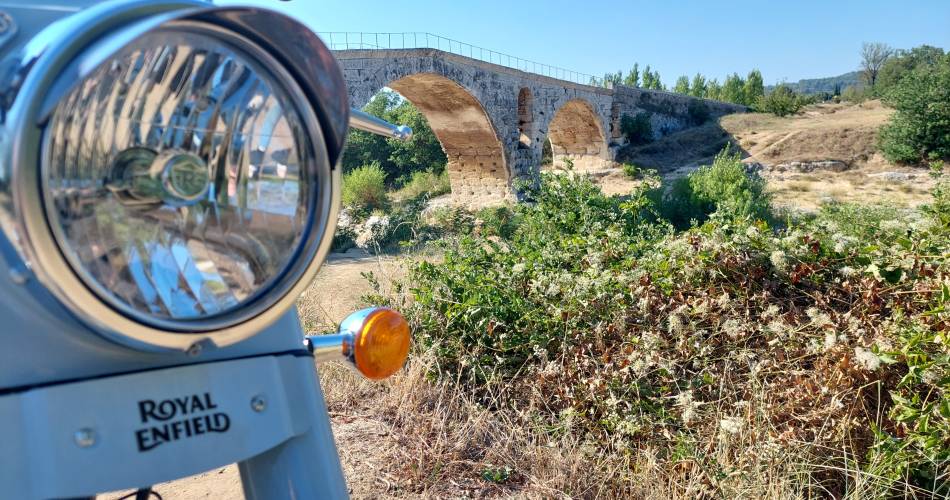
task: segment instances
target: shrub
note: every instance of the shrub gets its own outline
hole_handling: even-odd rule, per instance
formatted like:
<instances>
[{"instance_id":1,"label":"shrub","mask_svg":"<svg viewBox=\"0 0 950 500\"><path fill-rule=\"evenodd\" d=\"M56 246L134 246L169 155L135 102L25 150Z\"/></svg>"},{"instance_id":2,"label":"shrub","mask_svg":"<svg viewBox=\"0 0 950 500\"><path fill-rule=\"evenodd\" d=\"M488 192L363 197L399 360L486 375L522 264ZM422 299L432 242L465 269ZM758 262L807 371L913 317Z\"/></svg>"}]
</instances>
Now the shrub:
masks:
<instances>
[{"instance_id":1,"label":"shrub","mask_svg":"<svg viewBox=\"0 0 950 500\"><path fill-rule=\"evenodd\" d=\"M342 185L342 201L344 206L360 211L368 211L383 208L388 204L386 185L386 174L377 162L355 168L343 176Z\"/></svg>"},{"instance_id":2,"label":"shrub","mask_svg":"<svg viewBox=\"0 0 950 500\"><path fill-rule=\"evenodd\" d=\"M697 100L690 100L687 106L687 113L689 120L692 125L699 125L704 123L710 119L711 113L708 105L704 102Z\"/></svg>"},{"instance_id":3,"label":"shrub","mask_svg":"<svg viewBox=\"0 0 950 500\"><path fill-rule=\"evenodd\" d=\"M640 174L641 169L637 166L633 164L627 163L622 163L622 170L625 176L631 179L637 179Z\"/></svg>"},{"instance_id":4,"label":"shrub","mask_svg":"<svg viewBox=\"0 0 950 500\"><path fill-rule=\"evenodd\" d=\"M630 144L635 145L641 145L651 142L654 138L649 113L644 112L640 112L633 116L625 114L621 117L621 123L620 125L621 131L627 138Z\"/></svg>"},{"instance_id":5,"label":"shrub","mask_svg":"<svg viewBox=\"0 0 950 500\"><path fill-rule=\"evenodd\" d=\"M660 213L677 227L682 228L688 227L693 220L703 222L716 212L727 218L748 218L768 220L772 218L770 208L770 198L765 189L767 184L757 173L748 173L739 152L731 153L728 146L717 155L712 165L702 167L681 178L675 180L669 191L660 196L655 194L659 199Z\"/></svg>"},{"instance_id":6,"label":"shrub","mask_svg":"<svg viewBox=\"0 0 950 500\"><path fill-rule=\"evenodd\" d=\"M863 87L852 85L845 88L841 93L840 100L853 103L861 103L869 98L869 92Z\"/></svg>"},{"instance_id":7,"label":"shrub","mask_svg":"<svg viewBox=\"0 0 950 500\"><path fill-rule=\"evenodd\" d=\"M434 197L449 193L451 190L450 182L447 171L444 170L440 173L436 173L431 170L425 171L416 171L412 172L408 180L405 181L400 189L396 192L395 197L402 199L411 199L423 196Z\"/></svg>"},{"instance_id":8,"label":"shrub","mask_svg":"<svg viewBox=\"0 0 950 500\"><path fill-rule=\"evenodd\" d=\"M495 207L486 207L476 212L475 217L475 223L478 228L479 234L486 236L496 236L505 239L511 238L518 227L519 223L518 219L514 211L509 206L499 206Z\"/></svg>"},{"instance_id":9,"label":"shrub","mask_svg":"<svg viewBox=\"0 0 950 500\"><path fill-rule=\"evenodd\" d=\"M950 159L950 56L946 56L941 64L934 66L923 65L914 69L889 88L883 99L884 103L897 109L889 123L880 128L879 145L884 156L891 161L903 163L919 163L931 157Z\"/></svg>"},{"instance_id":10,"label":"shrub","mask_svg":"<svg viewBox=\"0 0 950 500\"><path fill-rule=\"evenodd\" d=\"M775 464L794 460L800 496L845 497L865 480L864 497L891 497L910 491L921 497L947 494L946 468L950 459L950 362L947 355L947 325L950 320L950 234L923 214L837 205L776 235L761 221L719 219L678 234L649 218L649 202L640 191L627 201L603 196L587 179L570 175L545 175L533 194L534 204L515 207L521 224L508 241L475 234L449 243L442 262L419 262L410 268L411 300L403 306L414 328L417 350L438 356L430 376L459 386L492 411L524 416L513 422L541 429L552 443L567 435L583 437L597 455L650 456L650 468L672 484L700 484L710 496L741 497L744 478L763 474L774 480ZM735 166L734 156L722 153L717 164Z\"/></svg>"},{"instance_id":11,"label":"shrub","mask_svg":"<svg viewBox=\"0 0 950 500\"><path fill-rule=\"evenodd\" d=\"M806 99L798 95L788 86L784 84L780 84L774 88L771 92L763 96L760 96L754 105L756 110L762 112L771 113L777 116L782 117L797 113L807 103Z\"/></svg>"}]
</instances>

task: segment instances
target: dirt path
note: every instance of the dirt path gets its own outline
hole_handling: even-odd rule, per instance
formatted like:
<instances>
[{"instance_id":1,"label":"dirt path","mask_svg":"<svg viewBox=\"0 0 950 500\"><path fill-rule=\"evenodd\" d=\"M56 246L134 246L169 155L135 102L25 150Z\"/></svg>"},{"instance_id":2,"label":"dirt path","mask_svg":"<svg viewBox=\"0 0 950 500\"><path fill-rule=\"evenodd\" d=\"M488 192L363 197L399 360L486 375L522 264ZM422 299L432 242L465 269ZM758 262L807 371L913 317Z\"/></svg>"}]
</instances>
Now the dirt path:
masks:
<instances>
[{"instance_id":1,"label":"dirt path","mask_svg":"<svg viewBox=\"0 0 950 500\"><path fill-rule=\"evenodd\" d=\"M372 287L362 273L373 273L379 281L383 292L388 292L393 280L402 276L404 272L403 259L389 257L375 257L357 251L356 253L332 254L309 289L297 302L305 331L329 331L350 312L365 305L361 300L362 296L373 292ZM352 497L357 498L373 498L388 488L384 475L366 474L366 466L372 468L374 451L381 446L393 445L384 424L367 416L331 412L332 426ZM244 498L237 466L232 464L193 476L157 485L154 489L166 500L233 499ZM116 500L132 491L99 494L98 499Z\"/></svg>"}]
</instances>

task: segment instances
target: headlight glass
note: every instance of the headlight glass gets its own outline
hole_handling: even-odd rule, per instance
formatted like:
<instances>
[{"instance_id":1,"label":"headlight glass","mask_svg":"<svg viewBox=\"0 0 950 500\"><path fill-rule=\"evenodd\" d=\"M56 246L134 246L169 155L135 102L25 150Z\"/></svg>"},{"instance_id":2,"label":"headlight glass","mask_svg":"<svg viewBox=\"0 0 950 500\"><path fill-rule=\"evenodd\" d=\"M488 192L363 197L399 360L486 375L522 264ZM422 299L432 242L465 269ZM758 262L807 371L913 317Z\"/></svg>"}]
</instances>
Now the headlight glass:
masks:
<instances>
[{"instance_id":1,"label":"headlight glass","mask_svg":"<svg viewBox=\"0 0 950 500\"><path fill-rule=\"evenodd\" d=\"M196 28L186 30L163 28L138 39L92 71L57 106L45 133L41 174L49 223L66 259L90 288L122 311L140 319L184 322L224 315L264 295L298 257L314 212L316 188L306 127L297 107L300 92L294 83L270 71L242 40Z\"/></svg>"}]
</instances>

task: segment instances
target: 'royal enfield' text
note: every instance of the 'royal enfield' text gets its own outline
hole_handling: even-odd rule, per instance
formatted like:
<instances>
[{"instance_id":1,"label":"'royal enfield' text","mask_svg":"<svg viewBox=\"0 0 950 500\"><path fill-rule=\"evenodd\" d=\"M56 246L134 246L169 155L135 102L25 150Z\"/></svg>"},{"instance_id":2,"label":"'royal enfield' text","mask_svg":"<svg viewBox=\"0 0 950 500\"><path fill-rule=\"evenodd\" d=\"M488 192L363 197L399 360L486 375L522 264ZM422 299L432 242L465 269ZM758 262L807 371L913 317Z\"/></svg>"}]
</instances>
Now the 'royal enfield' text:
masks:
<instances>
[{"instance_id":1,"label":"'royal enfield' text","mask_svg":"<svg viewBox=\"0 0 950 500\"><path fill-rule=\"evenodd\" d=\"M224 433L230 428L230 418L225 412L217 411L218 407L212 400L210 393L204 393L155 401L148 399L137 402L141 421L146 426L136 431L135 435L139 451L143 452L151 450L164 443L197 436L208 433Z\"/></svg>"}]
</instances>

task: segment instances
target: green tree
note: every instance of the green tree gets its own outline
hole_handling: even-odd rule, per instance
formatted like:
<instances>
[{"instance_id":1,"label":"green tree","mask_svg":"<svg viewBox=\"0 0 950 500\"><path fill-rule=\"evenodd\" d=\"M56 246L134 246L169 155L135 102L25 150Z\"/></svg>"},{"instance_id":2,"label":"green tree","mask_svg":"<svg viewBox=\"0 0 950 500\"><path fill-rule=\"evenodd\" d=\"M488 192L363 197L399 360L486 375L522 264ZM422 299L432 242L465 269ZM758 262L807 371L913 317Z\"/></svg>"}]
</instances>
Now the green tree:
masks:
<instances>
[{"instance_id":1,"label":"green tree","mask_svg":"<svg viewBox=\"0 0 950 500\"><path fill-rule=\"evenodd\" d=\"M646 89L652 89L654 84L653 78L654 78L650 65L648 65L643 69L642 82L642 87Z\"/></svg>"},{"instance_id":2,"label":"green tree","mask_svg":"<svg viewBox=\"0 0 950 500\"><path fill-rule=\"evenodd\" d=\"M872 88L875 86L879 72L888 59L893 55L894 51L891 47L886 44L878 42L872 43L866 42L862 44L861 59L861 70L865 83Z\"/></svg>"},{"instance_id":3,"label":"green tree","mask_svg":"<svg viewBox=\"0 0 950 500\"><path fill-rule=\"evenodd\" d=\"M677 79L673 88L673 92L681 94L690 94L690 85L688 76L682 75Z\"/></svg>"},{"instance_id":4,"label":"green tree","mask_svg":"<svg viewBox=\"0 0 950 500\"><path fill-rule=\"evenodd\" d=\"M623 76L622 71L618 71L615 73L605 73L602 83L604 87L609 87L618 85L623 82Z\"/></svg>"},{"instance_id":5,"label":"green tree","mask_svg":"<svg viewBox=\"0 0 950 500\"><path fill-rule=\"evenodd\" d=\"M874 91L881 96L891 87L898 83L903 77L918 67L925 66L935 66L941 61L945 54L944 49L925 45L908 50L897 50L893 56L885 61L878 74Z\"/></svg>"},{"instance_id":6,"label":"green tree","mask_svg":"<svg viewBox=\"0 0 950 500\"><path fill-rule=\"evenodd\" d=\"M708 99L719 100L721 99L721 86L717 79L713 78L707 82L707 87L706 96Z\"/></svg>"},{"instance_id":7,"label":"green tree","mask_svg":"<svg viewBox=\"0 0 950 500\"><path fill-rule=\"evenodd\" d=\"M754 69L749 72L743 87L743 103L750 106L754 106L758 102L759 98L765 95L764 82L761 72L757 69Z\"/></svg>"},{"instance_id":8,"label":"green tree","mask_svg":"<svg viewBox=\"0 0 950 500\"><path fill-rule=\"evenodd\" d=\"M631 70L628 73L624 80L623 84L632 87L639 87L640 83L640 73L638 63L635 63Z\"/></svg>"},{"instance_id":9,"label":"green tree","mask_svg":"<svg viewBox=\"0 0 950 500\"><path fill-rule=\"evenodd\" d=\"M408 178L412 171L425 170L439 173L443 170L447 160L440 144L424 116L416 107L393 91L384 91L379 93L364 107L365 112L396 124L407 125L413 129L413 137L408 141L391 139L357 130L350 131L342 160L343 172L348 172L360 166L374 164L379 166L386 174L387 184L394 185Z\"/></svg>"},{"instance_id":10,"label":"green tree","mask_svg":"<svg viewBox=\"0 0 950 500\"><path fill-rule=\"evenodd\" d=\"M362 131L350 129L342 160L343 170L346 172L361 166L375 163L385 169L389 164L390 147L385 138L381 136ZM374 116L385 119L387 112L398 100L398 94L391 92L380 92L374 96L364 108L365 112Z\"/></svg>"},{"instance_id":11,"label":"green tree","mask_svg":"<svg viewBox=\"0 0 950 500\"><path fill-rule=\"evenodd\" d=\"M778 85L768 94L763 96L759 96L754 105L758 111L770 113L781 117L796 113L806 104L806 100L795 93L793 89L786 84L783 83Z\"/></svg>"},{"instance_id":12,"label":"green tree","mask_svg":"<svg viewBox=\"0 0 950 500\"><path fill-rule=\"evenodd\" d=\"M705 98L707 93L707 84L706 79L701 73L697 73L693 78L690 86L689 93L692 97Z\"/></svg>"},{"instance_id":13,"label":"green tree","mask_svg":"<svg viewBox=\"0 0 950 500\"><path fill-rule=\"evenodd\" d=\"M658 71L654 70L652 76L652 84L650 88L654 90L666 90L665 86L662 83L661 77Z\"/></svg>"},{"instance_id":14,"label":"green tree","mask_svg":"<svg viewBox=\"0 0 950 500\"><path fill-rule=\"evenodd\" d=\"M880 147L885 157L892 161L906 163L919 163L927 160L950 159L950 53L935 65L922 65L914 69L890 88L884 95L883 102L896 110L890 121L881 128L879 136Z\"/></svg>"},{"instance_id":15,"label":"green tree","mask_svg":"<svg viewBox=\"0 0 950 500\"><path fill-rule=\"evenodd\" d=\"M392 169L388 173L390 177L408 179L411 173L417 171L429 171L439 175L444 169L447 159L437 138L431 129L423 114L407 100L403 101L387 113L387 118L393 123L409 126L413 131L412 137L408 140L386 139L390 149L389 159L392 164Z\"/></svg>"},{"instance_id":16,"label":"green tree","mask_svg":"<svg viewBox=\"0 0 950 500\"><path fill-rule=\"evenodd\" d=\"M720 100L727 102L738 104L745 104L743 92L744 82L742 78L736 73L727 76L723 84L720 94Z\"/></svg>"}]
</instances>

